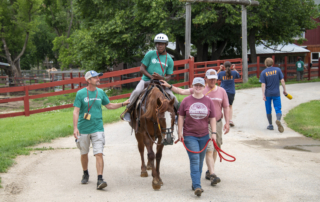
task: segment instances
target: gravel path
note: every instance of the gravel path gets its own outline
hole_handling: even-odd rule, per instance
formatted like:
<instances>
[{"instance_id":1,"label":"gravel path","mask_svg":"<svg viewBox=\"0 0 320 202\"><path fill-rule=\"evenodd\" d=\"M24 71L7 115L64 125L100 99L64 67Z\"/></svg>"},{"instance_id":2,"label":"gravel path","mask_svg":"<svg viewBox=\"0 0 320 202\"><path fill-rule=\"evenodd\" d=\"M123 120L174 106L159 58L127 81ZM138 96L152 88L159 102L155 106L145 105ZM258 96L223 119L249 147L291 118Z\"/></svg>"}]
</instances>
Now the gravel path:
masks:
<instances>
[{"instance_id":1,"label":"gravel path","mask_svg":"<svg viewBox=\"0 0 320 202\"><path fill-rule=\"evenodd\" d=\"M271 131L266 130L267 122L264 105L261 96L261 88L252 89L237 91L236 99L234 103L234 122L236 126L232 128L230 133L224 136L223 150L237 157L237 162L231 163L227 162L217 163L216 172L223 181L213 188L209 182L202 177L202 184L204 192L200 198L196 197L191 189L191 181L187 154L181 143L165 147L161 164L161 176L164 184L160 190L155 192L152 188L150 173L148 178L140 178L140 158L135 137L130 135L131 129L126 122L119 122L105 125L106 143L104 152L105 166L104 177L109 186L102 191L96 190L96 179L95 160L90 150L89 161L89 169L90 177L89 184L85 185L80 184L82 174L79 151L75 147L74 139L72 136L55 140L50 143L41 144L36 147L51 147L55 150L38 151L33 152L28 156L18 156L15 165L6 173L1 173L2 184L4 188L0 189L0 201L78 201L169 201L185 201L189 200L208 201L320 201L320 142L303 136L284 126L285 130L281 135L277 130ZM284 115L291 109L300 104L311 100L320 99L320 83L307 83L287 85L288 92L293 96L293 100L289 100L282 96L283 111ZM207 169L205 165L203 172Z\"/></svg>"}]
</instances>

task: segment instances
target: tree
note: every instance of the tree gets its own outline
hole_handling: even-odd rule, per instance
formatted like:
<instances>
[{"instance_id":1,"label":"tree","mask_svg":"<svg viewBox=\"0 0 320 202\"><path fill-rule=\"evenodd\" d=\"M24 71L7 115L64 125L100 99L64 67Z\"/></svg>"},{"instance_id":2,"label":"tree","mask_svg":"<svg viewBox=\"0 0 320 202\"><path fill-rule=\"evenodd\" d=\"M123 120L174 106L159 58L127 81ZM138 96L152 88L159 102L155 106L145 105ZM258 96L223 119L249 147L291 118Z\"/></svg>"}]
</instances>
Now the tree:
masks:
<instances>
[{"instance_id":1,"label":"tree","mask_svg":"<svg viewBox=\"0 0 320 202\"><path fill-rule=\"evenodd\" d=\"M5 53L1 57L5 58L12 68L12 72L18 76L21 76L20 65L20 60L21 56L25 53L29 39L37 28L35 18L39 12L41 3L41 0L13 0L9 1L5 0L0 2L0 16L3 16L0 20L0 27L1 47L4 47L0 51Z\"/></svg>"},{"instance_id":2,"label":"tree","mask_svg":"<svg viewBox=\"0 0 320 202\"><path fill-rule=\"evenodd\" d=\"M251 58L252 62L256 62L256 54L255 45L261 43L265 44L266 46L279 44L282 43L286 44L294 42L294 37L299 35L306 30L316 28L317 24L314 19L320 16L313 1L303 0L258 0L261 4L257 7L248 7L248 25L249 43L251 54ZM300 39L299 42L301 43L303 39Z\"/></svg>"}]
</instances>

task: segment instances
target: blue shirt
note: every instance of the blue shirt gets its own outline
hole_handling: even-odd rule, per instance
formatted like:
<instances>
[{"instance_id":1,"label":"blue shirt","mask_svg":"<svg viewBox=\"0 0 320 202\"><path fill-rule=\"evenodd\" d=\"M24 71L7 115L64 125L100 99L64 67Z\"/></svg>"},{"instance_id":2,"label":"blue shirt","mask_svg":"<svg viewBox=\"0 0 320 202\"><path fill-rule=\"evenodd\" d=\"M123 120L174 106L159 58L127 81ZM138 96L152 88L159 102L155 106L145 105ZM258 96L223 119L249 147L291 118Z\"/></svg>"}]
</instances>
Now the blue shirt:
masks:
<instances>
[{"instance_id":1,"label":"blue shirt","mask_svg":"<svg viewBox=\"0 0 320 202\"><path fill-rule=\"evenodd\" d=\"M269 67L267 68L261 72L260 78L260 82L266 84L265 96L268 97L276 97L280 96L279 84L282 79L283 79L283 75L281 69L277 67Z\"/></svg>"},{"instance_id":2,"label":"blue shirt","mask_svg":"<svg viewBox=\"0 0 320 202\"><path fill-rule=\"evenodd\" d=\"M238 78L240 78L240 74L237 72L233 70L232 72L231 70L231 77L228 79L226 75L226 71L222 71L218 73L218 79L222 80L221 81L221 87L225 89L227 93L234 94L235 94L235 84L234 80Z\"/></svg>"}]
</instances>

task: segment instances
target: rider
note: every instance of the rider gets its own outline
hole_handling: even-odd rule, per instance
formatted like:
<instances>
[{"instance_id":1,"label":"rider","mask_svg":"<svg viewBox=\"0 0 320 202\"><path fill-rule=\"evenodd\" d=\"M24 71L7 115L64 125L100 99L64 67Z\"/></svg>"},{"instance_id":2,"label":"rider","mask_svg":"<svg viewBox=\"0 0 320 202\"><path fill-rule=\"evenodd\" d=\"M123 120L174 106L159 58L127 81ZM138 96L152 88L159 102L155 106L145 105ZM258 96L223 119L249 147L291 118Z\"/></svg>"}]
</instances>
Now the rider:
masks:
<instances>
[{"instance_id":1,"label":"rider","mask_svg":"<svg viewBox=\"0 0 320 202\"><path fill-rule=\"evenodd\" d=\"M153 80L162 80L169 81L173 72L174 63L172 58L170 56L166 51L166 47L168 44L168 36L162 33L160 33L155 36L154 41L157 50L149 51L145 56L141 62L140 71L143 75L139 83L131 94L130 99L129 97L130 102L125 111L121 116L122 119L126 121L131 121L130 117L131 107L138 97L143 90L146 82ZM174 107L178 109L179 102L172 92L170 87L164 90L170 95L170 97L175 99Z\"/></svg>"}]
</instances>

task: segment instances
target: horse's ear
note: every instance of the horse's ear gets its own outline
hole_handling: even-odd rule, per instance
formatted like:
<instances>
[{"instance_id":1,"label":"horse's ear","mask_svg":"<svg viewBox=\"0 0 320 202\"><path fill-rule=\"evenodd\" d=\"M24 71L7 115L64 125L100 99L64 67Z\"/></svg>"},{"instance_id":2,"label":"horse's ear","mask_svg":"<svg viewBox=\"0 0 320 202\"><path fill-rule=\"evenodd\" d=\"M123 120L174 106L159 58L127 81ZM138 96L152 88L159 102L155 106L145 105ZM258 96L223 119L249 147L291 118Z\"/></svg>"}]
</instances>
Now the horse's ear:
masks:
<instances>
[{"instance_id":1,"label":"horse's ear","mask_svg":"<svg viewBox=\"0 0 320 202\"><path fill-rule=\"evenodd\" d=\"M172 106L173 106L175 99L174 98L168 103Z\"/></svg>"},{"instance_id":2,"label":"horse's ear","mask_svg":"<svg viewBox=\"0 0 320 202\"><path fill-rule=\"evenodd\" d=\"M161 102L160 98L157 98L157 105L160 106L162 105L162 100Z\"/></svg>"}]
</instances>

